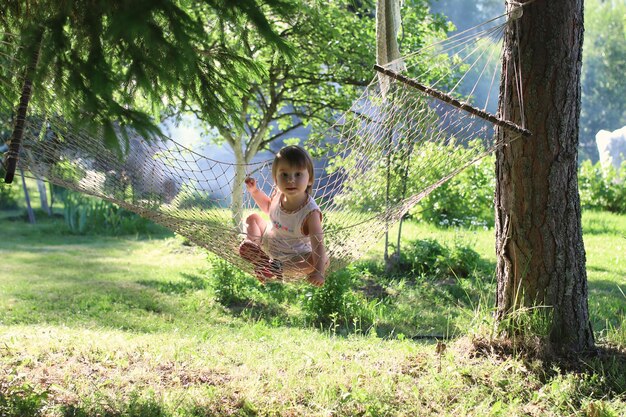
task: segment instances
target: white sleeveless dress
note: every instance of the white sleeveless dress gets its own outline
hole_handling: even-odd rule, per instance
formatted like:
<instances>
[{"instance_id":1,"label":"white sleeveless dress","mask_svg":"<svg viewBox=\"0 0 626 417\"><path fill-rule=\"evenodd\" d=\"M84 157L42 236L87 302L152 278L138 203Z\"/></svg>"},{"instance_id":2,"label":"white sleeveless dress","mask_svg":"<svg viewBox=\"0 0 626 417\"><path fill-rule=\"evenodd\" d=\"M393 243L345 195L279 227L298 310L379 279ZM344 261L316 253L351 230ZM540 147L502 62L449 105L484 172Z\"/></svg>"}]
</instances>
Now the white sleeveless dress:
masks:
<instances>
[{"instance_id":1,"label":"white sleeveless dress","mask_svg":"<svg viewBox=\"0 0 626 417\"><path fill-rule=\"evenodd\" d=\"M321 212L319 207L310 195L307 200L297 211L289 212L283 209L280 204L282 193L277 190L271 200L269 212L270 221L267 225L262 238L262 244L263 248L270 257L284 262L292 259L298 256L308 256L312 251L310 237L303 233L304 222L311 213L317 211L321 218Z\"/></svg>"}]
</instances>

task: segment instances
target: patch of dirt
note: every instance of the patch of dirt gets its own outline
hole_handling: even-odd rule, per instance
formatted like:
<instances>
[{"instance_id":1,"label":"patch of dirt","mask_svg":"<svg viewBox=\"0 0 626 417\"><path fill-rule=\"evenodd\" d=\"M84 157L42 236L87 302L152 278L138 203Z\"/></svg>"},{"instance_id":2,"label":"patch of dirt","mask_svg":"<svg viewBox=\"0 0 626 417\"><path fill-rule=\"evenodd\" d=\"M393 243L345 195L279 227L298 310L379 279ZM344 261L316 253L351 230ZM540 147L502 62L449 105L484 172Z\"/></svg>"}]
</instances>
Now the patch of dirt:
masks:
<instances>
[{"instance_id":1,"label":"patch of dirt","mask_svg":"<svg viewBox=\"0 0 626 417\"><path fill-rule=\"evenodd\" d=\"M64 357L60 355L52 355L45 361L32 361L18 368L11 366L0 367L0 380L15 380L17 375L26 383L34 384L45 390L51 390L63 397L76 397L72 387L84 385L103 389L116 386L120 390L132 389L138 386L153 386L156 380L162 388L180 387L187 387L195 385L203 385L220 386L228 383L230 379L229 375L214 369L197 368L187 364L170 362L155 364L142 360L134 360L130 358L126 363L109 360L94 361L84 356L74 356Z\"/></svg>"},{"instance_id":2,"label":"patch of dirt","mask_svg":"<svg viewBox=\"0 0 626 417\"><path fill-rule=\"evenodd\" d=\"M364 279L364 284L357 288L369 299L373 298L380 299L384 298L390 295L387 289L373 280L368 278L369 279Z\"/></svg>"},{"instance_id":3,"label":"patch of dirt","mask_svg":"<svg viewBox=\"0 0 626 417\"><path fill-rule=\"evenodd\" d=\"M503 359L513 356L517 356L529 360L548 360L555 355L548 341L544 342L538 337L528 337L522 340L520 339L503 338L489 339L479 337L472 339L471 344L468 348L470 357L483 357L488 356Z\"/></svg>"},{"instance_id":4,"label":"patch of dirt","mask_svg":"<svg viewBox=\"0 0 626 417\"><path fill-rule=\"evenodd\" d=\"M171 386L180 385L187 387L193 385L204 385L217 386L226 384L230 379L229 375L212 370L204 369L197 369L187 368L184 364L168 363L158 365L155 370L158 374L162 383L166 386Z\"/></svg>"},{"instance_id":5,"label":"patch of dirt","mask_svg":"<svg viewBox=\"0 0 626 417\"><path fill-rule=\"evenodd\" d=\"M423 353L421 353L416 355L408 357L405 362L401 366L401 373L416 378L424 374L428 371L430 366L433 366L429 362L429 356Z\"/></svg>"}]
</instances>

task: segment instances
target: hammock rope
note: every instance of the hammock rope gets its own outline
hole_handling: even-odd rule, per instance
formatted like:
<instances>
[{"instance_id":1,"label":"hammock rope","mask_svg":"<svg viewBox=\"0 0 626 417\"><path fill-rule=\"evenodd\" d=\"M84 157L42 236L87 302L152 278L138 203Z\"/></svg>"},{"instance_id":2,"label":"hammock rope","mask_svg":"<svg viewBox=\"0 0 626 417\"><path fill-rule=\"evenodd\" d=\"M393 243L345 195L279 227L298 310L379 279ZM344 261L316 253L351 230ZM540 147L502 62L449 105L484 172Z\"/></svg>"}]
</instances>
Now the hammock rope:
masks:
<instances>
[{"instance_id":1,"label":"hammock rope","mask_svg":"<svg viewBox=\"0 0 626 417\"><path fill-rule=\"evenodd\" d=\"M378 74L351 108L337 120L324 139L314 143L310 140L304 144L313 154L315 161L314 197L323 212L324 240L330 260L328 271L337 270L365 255L399 219L434 190L459 172L505 144L496 132L498 127L514 130L515 138L529 135L526 129L493 114L494 101L490 91L478 98L478 83L485 83L491 89L500 73L502 35L507 24L507 14L485 24L481 30L466 31L401 58L404 65L393 63L376 67ZM252 174L261 188L269 195L273 188L270 159L243 165L212 159L169 138L147 140L130 131L128 143L122 146L123 157L104 146L103 133L89 132L64 120L52 93L35 91L26 120L18 166L36 177L67 188L112 202L168 228L252 274L255 267L239 255L238 248L245 235L240 225L232 223L234 219L259 211L250 196L244 193L239 217L231 209L233 190L243 189L234 180ZM6 131L11 129L21 80L13 70L13 76L0 78L4 91L15 91L15 97L0 96L0 111L12 117L2 121ZM0 59L6 69L16 65L12 60L18 53L9 34L0 34L0 44L8 50L0 52ZM385 202L386 159L397 169L392 173L390 203ZM287 281L302 278L302 274L287 265L282 278ZM383 76L388 86L383 93L377 80ZM410 178L410 184L402 184L402 178Z\"/></svg>"}]
</instances>

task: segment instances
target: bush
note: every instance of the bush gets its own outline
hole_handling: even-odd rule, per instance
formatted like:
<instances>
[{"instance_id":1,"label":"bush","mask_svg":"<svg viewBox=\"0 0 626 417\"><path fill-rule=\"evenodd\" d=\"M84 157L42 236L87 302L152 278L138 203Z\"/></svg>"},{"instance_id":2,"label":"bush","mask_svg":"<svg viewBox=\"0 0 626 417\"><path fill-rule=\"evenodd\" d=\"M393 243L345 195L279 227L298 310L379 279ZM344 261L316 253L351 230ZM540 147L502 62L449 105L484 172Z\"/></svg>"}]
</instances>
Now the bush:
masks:
<instances>
[{"instance_id":1,"label":"bush","mask_svg":"<svg viewBox=\"0 0 626 417\"><path fill-rule=\"evenodd\" d=\"M594 164L589 160L585 160L580 166L579 170L578 181L581 205L582 209L590 209L620 213L626 213L626 162L623 162L619 171L615 170L612 166L608 169L603 169L598 161Z\"/></svg>"},{"instance_id":2,"label":"bush","mask_svg":"<svg viewBox=\"0 0 626 417\"><path fill-rule=\"evenodd\" d=\"M461 172L432 192L428 197L424 198L412 212L417 214L417 217L439 226L468 227L468 226L493 227L495 220L494 204L495 176L495 156L491 155L481 159Z\"/></svg>"},{"instance_id":3,"label":"bush","mask_svg":"<svg viewBox=\"0 0 626 417\"><path fill-rule=\"evenodd\" d=\"M347 327L359 325L363 327L372 323L372 313L365 298L354 290L360 273L353 265L346 268L328 275L325 283L321 288L308 287L302 295L302 306L308 320L324 325L334 324L338 326Z\"/></svg>"},{"instance_id":4,"label":"bush","mask_svg":"<svg viewBox=\"0 0 626 417\"><path fill-rule=\"evenodd\" d=\"M219 303L223 305L228 306L241 303L250 299L252 295L252 288L254 288L256 280L238 268L226 261L216 256L210 255L208 260L212 265L211 273L214 279L214 289L216 298Z\"/></svg>"},{"instance_id":5,"label":"bush","mask_svg":"<svg viewBox=\"0 0 626 417\"><path fill-rule=\"evenodd\" d=\"M17 209L18 205L16 194L16 188L10 184L6 184L3 180L0 183L0 209L4 210L8 210Z\"/></svg>"},{"instance_id":6,"label":"bush","mask_svg":"<svg viewBox=\"0 0 626 417\"><path fill-rule=\"evenodd\" d=\"M399 261L395 265L391 272L393 274L402 274L411 277L417 277L422 276L434 279L444 279L452 277L467 277L473 274L475 270L483 268L483 262L478 253L468 246L457 242L450 248L442 245L437 241L433 239L414 240L407 245L401 253Z\"/></svg>"},{"instance_id":7,"label":"bush","mask_svg":"<svg viewBox=\"0 0 626 417\"><path fill-rule=\"evenodd\" d=\"M219 207L218 198L207 191L184 189L176 198L176 202L177 208L182 210L187 209L197 209L204 210Z\"/></svg>"},{"instance_id":8,"label":"bush","mask_svg":"<svg viewBox=\"0 0 626 417\"><path fill-rule=\"evenodd\" d=\"M84 168L78 163L66 159L62 159L56 163L51 167L50 178L57 178L68 184L78 184L81 179L85 178L86 172Z\"/></svg>"},{"instance_id":9,"label":"bush","mask_svg":"<svg viewBox=\"0 0 626 417\"><path fill-rule=\"evenodd\" d=\"M410 195L420 194L426 187L436 183L451 172L452 168L466 163L482 154L484 150L479 141L473 141L466 147L454 144L442 146L434 143L420 143L419 151L409 159L408 174L405 179L406 156L399 152L390 162L391 168L388 175L387 160L382 157L368 172L367 180L344 183L344 190L335 200L342 208L366 213L385 211L387 204L387 186L389 186L389 200L393 205ZM475 226L490 227L494 225L495 156L490 155L480 159L434 190L413 209L409 214L440 226ZM346 165L350 160L343 161ZM345 169L352 169L349 165Z\"/></svg>"}]
</instances>

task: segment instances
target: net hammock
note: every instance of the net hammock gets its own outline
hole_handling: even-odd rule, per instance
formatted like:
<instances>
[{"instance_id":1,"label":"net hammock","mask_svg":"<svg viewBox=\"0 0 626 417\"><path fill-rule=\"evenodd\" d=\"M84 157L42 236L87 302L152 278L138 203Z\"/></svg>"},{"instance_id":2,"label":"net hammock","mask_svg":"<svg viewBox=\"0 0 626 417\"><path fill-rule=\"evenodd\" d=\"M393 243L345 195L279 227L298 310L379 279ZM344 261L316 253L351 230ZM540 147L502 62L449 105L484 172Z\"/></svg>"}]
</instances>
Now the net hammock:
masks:
<instances>
[{"instance_id":1,"label":"net hammock","mask_svg":"<svg viewBox=\"0 0 626 417\"><path fill-rule=\"evenodd\" d=\"M529 134L523 128L494 115L499 85L503 35L507 24L507 14L482 25L426 47L396 62L377 68L377 75L350 109L342 115L321 141L305 141L302 145L311 151L315 161L314 197L323 212L324 242L330 262L327 272L339 269L361 257L418 202L457 173L505 144L502 137L515 138ZM271 159L243 166L213 159L168 138L148 141L131 132L127 144L122 145L124 157L104 146L103 135L90 133L64 120L52 94L47 96L35 91L26 117L18 167L30 175L60 186L109 201L166 227L242 269L253 274L254 266L239 255L238 249L245 235L240 219L259 210L239 182L242 173L255 177L260 188L270 195L272 188ZM3 78L0 82L12 82L16 97L0 97L2 115L12 115L1 122L11 132L21 80ZM11 34L1 34L3 66L10 68L18 51L7 47L14 43ZM302 279L303 273L286 265L282 280ZM240 193L241 211L232 210L233 192ZM496 129L509 129L514 135L497 135Z\"/></svg>"}]
</instances>

